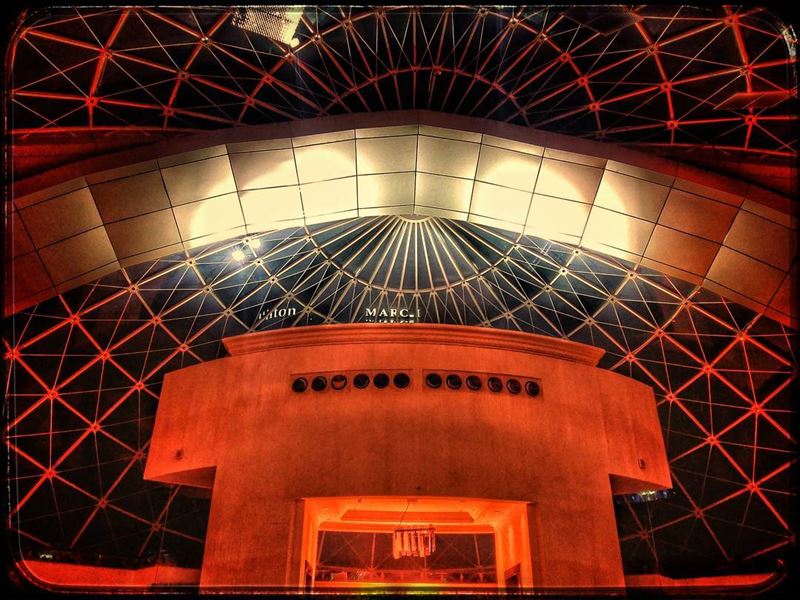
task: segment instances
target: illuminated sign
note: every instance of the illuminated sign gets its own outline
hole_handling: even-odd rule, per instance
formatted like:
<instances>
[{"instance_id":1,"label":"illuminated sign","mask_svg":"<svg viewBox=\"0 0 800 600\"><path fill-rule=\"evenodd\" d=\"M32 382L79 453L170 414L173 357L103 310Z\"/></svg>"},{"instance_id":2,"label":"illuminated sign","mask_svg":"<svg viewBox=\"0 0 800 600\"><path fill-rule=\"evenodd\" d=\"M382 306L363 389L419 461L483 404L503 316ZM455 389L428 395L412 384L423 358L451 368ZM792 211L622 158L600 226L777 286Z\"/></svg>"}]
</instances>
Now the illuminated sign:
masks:
<instances>
[{"instance_id":1,"label":"illuminated sign","mask_svg":"<svg viewBox=\"0 0 800 600\"><path fill-rule=\"evenodd\" d=\"M264 310L260 311L257 317L257 323L262 323L269 320L295 316L297 311L296 307L285 307L281 308L273 308L268 311Z\"/></svg>"},{"instance_id":2,"label":"illuminated sign","mask_svg":"<svg viewBox=\"0 0 800 600\"><path fill-rule=\"evenodd\" d=\"M370 308L365 308L364 319L366 322L387 323L410 323L419 322L421 318L421 311L418 309L375 307Z\"/></svg>"}]
</instances>

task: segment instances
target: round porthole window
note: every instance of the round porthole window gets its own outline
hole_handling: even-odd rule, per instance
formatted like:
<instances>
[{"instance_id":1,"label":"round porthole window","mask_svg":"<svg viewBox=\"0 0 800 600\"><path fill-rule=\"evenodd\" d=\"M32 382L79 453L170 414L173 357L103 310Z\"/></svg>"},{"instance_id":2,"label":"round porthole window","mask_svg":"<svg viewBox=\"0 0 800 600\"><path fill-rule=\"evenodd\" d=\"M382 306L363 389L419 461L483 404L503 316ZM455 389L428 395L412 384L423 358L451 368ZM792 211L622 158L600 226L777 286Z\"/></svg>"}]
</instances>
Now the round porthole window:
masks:
<instances>
[{"instance_id":1,"label":"round porthole window","mask_svg":"<svg viewBox=\"0 0 800 600\"><path fill-rule=\"evenodd\" d=\"M454 390L460 389L462 385L462 380L460 376L456 374L449 374L446 379L447 387Z\"/></svg>"},{"instance_id":2,"label":"round porthole window","mask_svg":"<svg viewBox=\"0 0 800 600\"><path fill-rule=\"evenodd\" d=\"M527 394L532 397L538 396L540 392L540 387L538 383L534 381L527 381L525 385L525 389Z\"/></svg>"},{"instance_id":3,"label":"round porthole window","mask_svg":"<svg viewBox=\"0 0 800 600\"><path fill-rule=\"evenodd\" d=\"M426 385L431 388L436 389L442 386L442 380L441 376L437 373L429 373L426 377Z\"/></svg>"},{"instance_id":4,"label":"round porthole window","mask_svg":"<svg viewBox=\"0 0 800 600\"><path fill-rule=\"evenodd\" d=\"M482 386L482 382L479 376L474 375L470 375L466 377L466 385L468 389L475 391L480 390Z\"/></svg>"},{"instance_id":5,"label":"round porthole window","mask_svg":"<svg viewBox=\"0 0 800 600\"><path fill-rule=\"evenodd\" d=\"M395 387L402 389L406 388L410 383L410 376L406 373L398 373L394 376L393 380Z\"/></svg>"}]
</instances>

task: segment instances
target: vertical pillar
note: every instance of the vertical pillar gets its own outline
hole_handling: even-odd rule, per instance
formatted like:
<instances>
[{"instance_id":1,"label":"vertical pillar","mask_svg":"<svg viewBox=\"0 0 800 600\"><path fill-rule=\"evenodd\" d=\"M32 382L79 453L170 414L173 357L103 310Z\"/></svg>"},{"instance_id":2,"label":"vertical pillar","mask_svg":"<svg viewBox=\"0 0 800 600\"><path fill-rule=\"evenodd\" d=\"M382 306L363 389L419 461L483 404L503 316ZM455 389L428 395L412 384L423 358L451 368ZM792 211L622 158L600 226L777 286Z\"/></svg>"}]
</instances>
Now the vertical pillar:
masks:
<instances>
[{"instance_id":1,"label":"vertical pillar","mask_svg":"<svg viewBox=\"0 0 800 600\"><path fill-rule=\"evenodd\" d=\"M534 584L532 575L531 560L532 552L530 542L527 505L512 508L495 527L495 556L498 584L501 588L506 586L505 577L505 572L518 565L519 571L519 583L524 588L531 588Z\"/></svg>"},{"instance_id":2,"label":"vertical pillar","mask_svg":"<svg viewBox=\"0 0 800 600\"><path fill-rule=\"evenodd\" d=\"M236 494L239 498L214 493L206 542L200 583L201 587L224 589L252 586L280 589L289 587L295 589L301 580L302 563L301 559L303 503L292 499L268 498L257 495L248 498L243 495ZM231 532L230 527L235 524L236 530Z\"/></svg>"}]
</instances>

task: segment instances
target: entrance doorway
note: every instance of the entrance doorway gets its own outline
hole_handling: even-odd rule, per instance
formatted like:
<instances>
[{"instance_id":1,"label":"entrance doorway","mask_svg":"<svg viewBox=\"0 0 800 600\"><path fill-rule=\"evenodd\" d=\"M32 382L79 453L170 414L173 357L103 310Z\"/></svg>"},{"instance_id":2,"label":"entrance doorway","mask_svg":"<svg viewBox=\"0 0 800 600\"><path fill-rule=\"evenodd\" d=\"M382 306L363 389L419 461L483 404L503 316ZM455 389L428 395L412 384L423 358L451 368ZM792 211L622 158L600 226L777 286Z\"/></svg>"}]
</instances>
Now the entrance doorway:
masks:
<instances>
[{"instance_id":1,"label":"entrance doorway","mask_svg":"<svg viewBox=\"0 0 800 600\"><path fill-rule=\"evenodd\" d=\"M422 587L488 590L508 587L532 587L527 503L486 499L427 497L348 497L305 499L301 559L305 568L304 585L319 589L378 587Z\"/></svg>"},{"instance_id":2,"label":"entrance doorway","mask_svg":"<svg viewBox=\"0 0 800 600\"><path fill-rule=\"evenodd\" d=\"M393 532L329 531L321 530L319 534L318 547L319 551L314 582L319 588L330 582L339 582L396 585L412 584L447 585L464 585L476 587L497 587L497 582L493 533L441 533L436 536L436 549L430 556L403 556L396 559L393 552Z\"/></svg>"}]
</instances>

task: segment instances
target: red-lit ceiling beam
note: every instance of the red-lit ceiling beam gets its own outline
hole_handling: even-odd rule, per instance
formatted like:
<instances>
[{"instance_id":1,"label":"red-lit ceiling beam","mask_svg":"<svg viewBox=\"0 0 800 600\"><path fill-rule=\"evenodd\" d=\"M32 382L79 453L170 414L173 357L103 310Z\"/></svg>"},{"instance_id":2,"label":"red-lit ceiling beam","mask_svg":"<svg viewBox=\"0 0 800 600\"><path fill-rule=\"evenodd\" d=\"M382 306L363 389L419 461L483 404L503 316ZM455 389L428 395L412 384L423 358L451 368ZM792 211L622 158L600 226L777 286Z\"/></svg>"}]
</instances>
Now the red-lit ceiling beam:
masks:
<instances>
[{"instance_id":1,"label":"red-lit ceiling beam","mask_svg":"<svg viewBox=\"0 0 800 600\"><path fill-rule=\"evenodd\" d=\"M172 105L182 79L192 79L221 91L242 98L246 95L206 79L189 74L186 69L190 67L204 45L202 34L186 27L177 21L144 8L145 13L152 15L187 33L191 32L194 37L199 40L194 46L192 53L181 71L158 63L119 51L106 52L104 48L38 30L29 30L30 34L50 40L95 50L109 57L120 58L132 61L176 75L182 72L187 73L185 78L177 77L167 107L142 103L126 103L97 97L97 103L114 104L131 107L151 109L157 107L164 112L165 123L163 128L167 128L167 120L171 114L176 114L198 118L231 125L236 124L233 120L177 108ZM268 103L255 99L256 104L292 120L297 117ZM209 31L209 36L216 32L224 23L230 15L230 11L226 11L214 24ZM51 99L75 99L67 97L56 98L51 96ZM184 128L168 128L173 131ZM34 93L27 92L31 97ZM86 97L80 100L86 102ZM117 32L112 40L116 38ZM119 21L117 25L121 27Z\"/></svg>"},{"instance_id":2,"label":"red-lit ceiling beam","mask_svg":"<svg viewBox=\"0 0 800 600\"><path fill-rule=\"evenodd\" d=\"M746 556L742 560L742 562L746 562L763 555L771 553L786 546L791 546L794 550L795 542L795 536L793 533L781 541L759 550Z\"/></svg>"},{"instance_id":3,"label":"red-lit ceiling beam","mask_svg":"<svg viewBox=\"0 0 800 600\"><path fill-rule=\"evenodd\" d=\"M176 20L149 8L141 8L140 10L144 13L152 17L162 21L196 39L202 38L204 36L199 32L191 28ZM226 11L225 19L227 18L227 14L231 11Z\"/></svg>"},{"instance_id":4,"label":"red-lit ceiling beam","mask_svg":"<svg viewBox=\"0 0 800 600\"><path fill-rule=\"evenodd\" d=\"M135 453L126 469L117 479L111 489L107 490L103 498L98 497L61 476L56 469L88 436L93 430L87 429L81 435L61 456L52 467L48 468L20 449L7 438L5 444L18 455L24 458L41 470L43 474L26 494L14 507L7 516L9 524L12 518L29 500L38 489L48 480L55 479L88 497L99 505L102 501L116 486L130 467L141 459L141 455L149 442L145 443L144 447ZM153 523L106 501L105 506L143 523L149 524ZM167 532L200 542L203 540L183 533L164 528ZM86 526L94 515L93 513L82 529Z\"/></svg>"},{"instance_id":5,"label":"red-lit ceiling beam","mask_svg":"<svg viewBox=\"0 0 800 600\"><path fill-rule=\"evenodd\" d=\"M323 112L327 113L333 105L338 104L343 107L347 113L352 113L352 111L348 105L343 101L342 97L326 84L322 81L320 77L302 61L299 60L295 62L299 68L316 82L332 99L330 103L323 108Z\"/></svg>"},{"instance_id":6,"label":"red-lit ceiling beam","mask_svg":"<svg viewBox=\"0 0 800 600\"><path fill-rule=\"evenodd\" d=\"M710 510L743 494L752 491L746 486L744 486L702 508L706 511ZM785 463L755 482L755 486L760 487L764 485L769 480L778 475L790 467L796 461L793 459ZM692 517L693 513L688 513L680 517L660 524L651 529L652 533L667 528L687 519ZM629 541L636 538L636 534L632 534L621 537L621 541Z\"/></svg>"},{"instance_id":7,"label":"red-lit ceiling beam","mask_svg":"<svg viewBox=\"0 0 800 600\"><path fill-rule=\"evenodd\" d=\"M659 52L659 45L655 43L641 21L634 24L636 28L650 52L651 56L655 63L658 70L662 85L660 87L666 98L668 110L668 121L676 121L672 93L672 85L664 67ZM670 131L670 142L674 144L675 134L675 128Z\"/></svg>"},{"instance_id":8,"label":"red-lit ceiling beam","mask_svg":"<svg viewBox=\"0 0 800 600\"><path fill-rule=\"evenodd\" d=\"M181 488L180 486L174 486L170 491L167 500L155 520L154 525L160 523L165 520L172 502ZM140 548L137 554L140 556L144 553L152 537L158 530L156 527L151 527Z\"/></svg>"},{"instance_id":9,"label":"red-lit ceiling beam","mask_svg":"<svg viewBox=\"0 0 800 600\"><path fill-rule=\"evenodd\" d=\"M601 35L597 32L593 32L588 38L576 46L564 52L563 56L566 56L566 62L577 76L574 82L576 86L583 87L590 104L594 103L596 99L590 84L590 78L578 66L573 57L578 51L586 45L595 40ZM600 117L600 111L596 110L594 111L595 124L598 131L602 129L602 123ZM560 15L551 25L551 28L564 17Z\"/></svg>"},{"instance_id":10,"label":"red-lit ceiling beam","mask_svg":"<svg viewBox=\"0 0 800 600\"><path fill-rule=\"evenodd\" d=\"M517 87L508 94L508 99L516 100L520 92L541 77L545 75L560 63L558 59L554 59L538 69L522 84ZM505 121L510 121L519 114L522 114L527 124L530 124L525 113L523 108L517 103L518 111ZM504 99L496 106L495 106L487 116L491 116L508 100Z\"/></svg>"},{"instance_id":11,"label":"red-lit ceiling beam","mask_svg":"<svg viewBox=\"0 0 800 600\"><path fill-rule=\"evenodd\" d=\"M87 97L81 95L64 93L41 91L21 89L17 90L12 90L12 98L19 97L25 97L49 99L55 100L74 101L84 103Z\"/></svg>"},{"instance_id":12,"label":"red-lit ceiling beam","mask_svg":"<svg viewBox=\"0 0 800 600\"><path fill-rule=\"evenodd\" d=\"M673 86L702 81L722 76L736 74L743 74L743 67L733 66L728 68L722 69L708 73L703 73L698 75L686 77L672 81ZM751 69L757 69L788 65L796 61L792 56L787 58L768 61L751 65Z\"/></svg>"},{"instance_id":13,"label":"red-lit ceiling beam","mask_svg":"<svg viewBox=\"0 0 800 600\"><path fill-rule=\"evenodd\" d=\"M797 120L797 115L774 115L753 117L753 122L748 124L748 120L743 116L697 119L689 119L672 122L679 126L690 125L703 125L708 124L740 121L751 126L757 121L782 121ZM609 98L593 103L598 109L604 106L652 92L664 91L661 87L653 85L621 95ZM603 130L604 133L625 132L658 127L666 125L665 121L657 124L634 126L613 127ZM593 110L592 104L585 107L576 108L568 112L544 121L535 122L535 126L539 127L586 110ZM671 90L676 86L686 81L676 81L671 84Z\"/></svg>"},{"instance_id":14,"label":"red-lit ceiling beam","mask_svg":"<svg viewBox=\"0 0 800 600\"><path fill-rule=\"evenodd\" d=\"M531 27L527 29L536 35L533 41L525 45L525 47L505 70L495 79L494 83L498 86L517 65L532 52L541 48L546 35L544 31L538 31ZM515 96L515 91L507 92L506 97L501 100L486 116L489 117ZM536 78L544 74L554 66L556 62L550 62L545 70L540 69L534 76ZM477 104L481 104L492 88L488 88ZM551 27L560 20L560 16L549 26Z\"/></svg>"},{"instance_id":15,"label":"red-lit ceiling beam","mask_svg":"<svg viewBox=\"0 0 800 600\"><path fill-rule=\"evenodd\" d=\"M389 61L390 73L392 73L398 108L402 108L402 102L399 87L399 82L396 73L395 60L389 40L386 24L386 13L382 7L375 12L375 17L380 26L381 32L386 50L386 54ZM378 42L376 39L376 51L377 49Z\"/></svg>"},{"instance_id":16,"label":"red-lit ceiling beam","mask_svg":"<svg viewBox=\"0 0 800 600\"><path fill-rule=\"evenodd\" d=\"M512 17L507 19L505 26L501 32L495 38L483 60L475 71L475 75L483 74L486 67L499 49L502 44L518 25L519 20L515 12ZM476 78L472 77L466 90L460 93L461 98L456 107L454 112L458 113L463 103L469 95L476 82ZM471 115L472 109L469 113Z\"/></svg>"},{"instance_id":17,"label":"red-lit ceiling beam","mask_svg":"<svg viewBox=\"0 0 800 600\"><path fill-rule=\"evenodd\" d=\"M427 106L430 110L433 100L433 95L436 84L442 72L441 66L442 53L447 31L448 21L451 17L452 9L448 7L443 11L443 15L440 21L441 28L436 56L434 60L434 68L429 79L429 86Z\"/></svg>"},{"instance_id":18,"label":"red-lit ceiling beam","mask_svg":"<svg viewBox=\"0 0 800 600\"><path fill-rule=\"evenodd\" d=\"M231 11L230 9L224 12L215 22L206 34L194 30L185 26L181 23L164 15L155 12L149 9L143 9L144 13L161 20L182 31L194 37L196 41L193 46L190 54L175 80L164 112L163 121L164 128L168 126L169 118L174 114L172 110L180 88L182 81L191 78L199 82L199 79L190 75L189 70L199 54L208 43L213 35L225 22L230 17Z\"/></svg>"},{"instance_id":19,"label":"red-lit ceiling beam","mask_svg":"<svg viewBox=\"0 0 800 600\"><path fill-rule=\"evenodd\" d=\"M50 477L50 470L32 457L23 451L10 440L7 436L5 442L6 446L16 455L25 459L41 471L43 473L21 499L20 498L9 512L6 519L7 524L11 524L13 516L19 512L36 492ZM13 455L9 452L9 456Z\"/></svg>"},{"instance_id":20,"label":"red-lit ceiling beam","mask_svg":"<svg viewBox=\"0 0 800 600\"><path fill-rule=\"evenodd\" d=\"M675 122L677 127L697 125L703 125L719 123L743 123L743 117L725 117L713 119L703 119L679 121ZM633 126L629 126L611 127L603 131L608 134L619 133L651 129L663 128L667 125L661 121L657 121L652 123Z\"/></svg>"},{"instance_id":21,"label":"red-lit ceiling beam","mask_svg":"<svg viewBox=\"0 0 800 600\"><path fill-rule=\"evenodd\" d=\"M270 73L274 73L282 66L288 62L298 67L311 78L332 98L332 102L327 105L323 110L327 113L333 104L338 104L349 113L352 112L348 105L342 100L341 96L325 83L316 73L294 54L290 54L282 59L270 70ZM322 42L322 37L320 33L316 31L304 16L301 16L301 21L312 33L311 41L302 46L304 46L310 43L317 47L317 53Z\"/></svg>"},{"instance_id":22,"label":"red-lit ceiling beam","mask_svg":"<svg viewBox=\"0 0 800 600\"><path fill-rule=\"evenodd\" d=\"M739 27L739 15L733 13L730 6L724 6L726 17L723 21L726 27L732 29L743 69L746 86L746 90L749 94L753 91L752 82L752 71L750 67L750 61L741 31ZM743 146L745 149L749 147L752 132L755 122L752 118L747 121L747 127ZM755 112L751 106L748 110L748 114L752 116Z\"/></svg>"},{"instance_id":23,"label":"red-lit ceiling beam","mask_svg":"<svg viewBox=\"0 0 800 600\"><path fill-rule=\"evenodd\" d=\"M214 45L215 49L225 55L259 75L260 79L253 90L245 96L245 102L237 119L237 124L241 122L246 111L249 103L262 102L256 99L256 96L265 84L282 89L320 113L319 116L323 116L326 114L321 106L283 81L275 77L269 72L243 59L220 45ZM272 110L280 110L270 104ZM293 115L292 120L297 119Z\"/></svg>"},{"instance_id":24,"label":"red-lit ceiling beam","mask_svg":"<svg viewBox=\"0 0 800 600\"><path fill-rule=\"evenodd\" d=\"M772 156L790 158L798 157L797 151L789 151L775 150L760 148L744 148L739 146L708 144L708 147L720 151L743 152L750 154ZM672 144L657 142L626 142L626 144L637 146L659 148L697 148L697 144L685 143L676 143Z\"/></svg>"},{"instance_id":25,"label":"red-lit ceiling beam","mask_svg":"<svg viewBox=\"0 0 800 600\"><path fill-rule=\"evenodd\" d=\"M386 103L374 73L366 57L361 44L360 35L357 34L351 21L350 27L345 27L345 30L355 46L368 75L369 80L372 82L382 107L384 111L388 110Z\"/></svg>"},{"instance_id":26,"label":"red-lit ceiling beam","mask_svg":"<svg viewBox=\"0 0 800 600\"><path fill-rule=\"evenodd\" d=\"M17 535L19 535L35 542L45 548L52 548L53 546L52 542L47 542L40 538L20 529L15 527L11 522L7 522L7 526L8 532Z\"/></svg>"},{"instance_id":27,"label":"red-lit ceiling beam","mask_svg":"<svg viewBox=\"0 0 800 600\"><path fill-rule=\"evenodd\" d=\"M707 519L704 509L694 500L680 480L677 474L672 470L672 478L681 490L684 496L689 502L693 510L693 516L700 520L715 543L718 549L726 560L730 561L730 556L721 543Z\"/></svg>"},{"instance_id":28,"label":"red-lit ceiling beam","mask_svg":"<svg viewBox=\"0 0 800 600\"><path fill-rule=\"evenodd\" d=\"M587 106L581 106L576 108L557 114L550 118L540 121L534 121L532 127L541 128L551 123L579 114L587 112ZM599 113L599 109L593 112ZM604 130L604 132L608 132L610 130Z\"/></svg>"},{"instance_id":29,"label":"red-lit ceiling beam","mask_svg":"<svg viewBox=\"0 0 800 600\"><path fill-rule=\"evenodd\" d=\"M69 38L38 29L31 28L24 31L21 36L21 40L31 36L49 40L71 46L93 51L94 52L99 52L103 49L101 46Z\"/></svg>"},{"instance_id":30,"label":"red-lit ceiling beam","mask_svg":"<svg viewBox=\"0 0 800 600\"><path fill-rule=\"evenodd\" d=\"M134 456L128 461L126 465L107 489L103 490L103 494L96 503L93 509L77 532L67 547L72 550L82 536L88 526L94 518L99 510L105 508L111 503L107 499L134 465L142 459L137 455L134 450Z\"/></svg>"},{"instance_id":31,"label":"red-lit ceiling beam","mask_svg":"<svg viewBox=\"0 0 800 600\"><path fill-rule=\"evenodd\" d=\"M600 69L588 73L582 76L587 80L586 85L590 85L590 79L610 69L614 68L641 56L646 51L642 50L630 55ZM608 99L602 99L593 103L599 106L620 100L626 99L648 93L659 89L659 86L655 85L628 93L620 96ZM578 85L578 80L575 80L561 86L554 92L543 98L538 98L523 107L522 110L526 111L530 108L539 104L565 91L574 86ZM526 82L516 88L511 92L513 96L518 96L519 92L534 82L544 73L536 72ZM541 69L549 70L565 61L558 57ZM510 120L517 116L518 112L506 121Z\"/></svg>"},{"instance_id":32,"label":"red-lit ceiling beam","mask_svg":"<svg viewBox=\"0 0 800 600\"><path fill-rule=\"evenodd\" d=\"M59 126L28 128L23 128L15 129L10 133L14 136L22 136L26 137L32 135L65 134L72 134L93 132L110 133L138 132L143 133L197 133L197 129L190 127L175 127L149 126L127 125L123 127L113 126L80 126L76 127L70 126Z\"/></svg>"},{"instance_id":33,"label":"red-lit ceiling beam","mask_svg":"<svg viewBox=\"0 0 800 600\"><path fill-rule=\"evenodd\" d=\"M329 47L324 38L321 38L318 45L324 52L340 74L345 80L350 89L349 92L355 94L361 102L365 110L369 112L370 108L368 104L361 94L359 89L336 57L335 53Z\"/></svg>"},{"instance_id":34,"label":"red-lit ceiling beam","mask_svg":"<svg viewBox=\"0 0 800 600\"><path fill-rule=\"evenodd\" d=\"M721 19L714 19L703 25L689 29L664 40L660 40L658 43L659 47L663 47L685 39L694 35L722 26L723 24Z\"/></svg>"},{"instance_id":35,"label":"red-lit ceiling beam","mask_svg":"<svg viewBox=\"0 0 800 600\"><path fill-rule=\"evenodd\" d=\"M164 111L166 107L156 104L152 104L122 100L118 100L111 98L97 97L97 104L104 104L159 111ZM14 95L26 97L40 97L53 99L78 101L85 102L86 98L78 95L62 94L54 94L47 92L40 92L21 90L14 92ZM234 123L232 120L180 108L173 108L174 113L198 118L226 124L230 125ZM212 82L207 82L211 87L218 88L237 96L239 93ZM123 128L115 128L115 130L123 129L127 130L136 126L127 126ZM47 132L53 132L54 128L47 128ZM68 130L75 130L75 128L68 128ZM94 129L92 126L87 129Z\"/></svg>"},{"instance_id":36,"label":"red-lit ceiling beam","mask_svg":"<svg viewBox=\"0 0 800 600\"><path fill-rule=\"evenodd\" d=\"M487 9L479 9L474 16L467 36L467 40L463 48L456 65L452 70L453 75L450 80L449 86L442 102L442 107L446 106L448 100L453 89L455 82L458 77L457 72L461 70L468 51L472 43L472 41L478 29L480 24L484 19L485 12L481 12Z\"/></svg>"},{"instance_id":37,"label":"red-lit ceiling beam","mask_svg":"<svg viewBox=\"0 0 800 600\"><path fill-rule=\"evenodd\" d=\"M418 8L413 6L409 9L411 17L410 18L412 29L412 66L417 67L419 63L417 59L417 22ZM412 104L416 105L417 89L417 72L416 68L412 68Z\"/></svg>"},{"instance_id":38,"label":"red-lit ceiling beam","mask_svg":"<svg viewBox=\"0 0 800 600\"><path fill-rule=\"evenodd\" d=\"M137 56L128 54L125 52L116 50L112 50L111 55L114 59L119 58L145 66L174 75L176 75L179 71L178 69Z\"/></svg>"},{"instance_id":39,"label":"red-lit ceiling beam","mask_svg":"<svg viewBox=\"0 0 800 600\"><path fill-rule=\"evenodd\" d=\"M99 51L96 68L88 94L89 98L94 98L100 85L105 70L106 64L110 57L110 49L123 27L130 13L130 9L125 8L120 14L103 48ZM94 109L97 104L87 102L87 107L90 127L94 126Z\"/></svg>"},{"instance_id":40,"label":"red-lit ceiling beam","mask_svg":"<svg viewBox=\"0 0 800 600\"><path fill-rule=\"evenodd\" d=\"M435 67L429 66L415 68L410 66L399 69L392 73L385 73L375 78L379 81L388 77L406 73L410 73L415 70L419 72L424 71L433 71ZM470 77L476 77L477 80L491 87L492 82L484 77L465 71L459 69L443 68L440 70L444 73L452 72L457 76ZM361 89L373 84L371 81L364 81L356 86L356 89ZM346 97L354 90L348 90L342 97ZM512 100L516 107L520 107L518 103ZM334 102L331 102L326 108L333 106Z\"/></svg>"},{"instance_id":41,"label":"red-lit ceiling beam","mask_svg":"<svg viewBox=\"0 0 800 600\"><path fill-rule=\"evenodd\" d=\"M511 63L511 64L500 73L494 81L498 84L503 81L514 68L516 68L521 61L528 57L529 54L535 50L541 47L543 40L543 36L539 32L531 43L526 44L524 48Z\"/></svg>"},{"instance_id":42,"label":"red-lit ceiling beam","mask_svg":"<svg viewBox=\"0 0 800 600\"><path fill-rule=\"evenodd\" d=\"M56 19L47 22L47 26L50 27L78 21L85 23L87 19L91 19L95 17L110 15L117 12L118 8L111 8L104 10L99 10L96 12L79 12L75 8L75 13L78 13L74 16L65 17Z\"/></svg>"},{"instance_id":43,"label":"red-lit ceiling beam","mask_svg":"<svg viewBox=\"0 0 800 600\"><path fill-rule=\"evenodd\" d=\"M696 78L668 82L666 73L658 56L658 49L664 46L721 25L722 21L716 21L695 28L661 41L654 44L640 22L636 23L637 28L648 46L599 69L588 72L584 76L589 84L590 79L632 60L647 55L649 48L653 48L652 53L657 63L662 80L662 84L671 83L668 87L652 86L614 97L602 99L595 102L594 112L598 113L600 107L615 102L628 99L643 94L658 90L666 92L670 109L670 121L674 121L674 110L672 106L671 91L674 86L696 80ZM538 126L548 123L576 114L581 111L575 110L536 124ZM531 104L525 106L523 110L527 110L534 105L541 103L542 99L537 99ZM512 94L516 95L528 83L512 91ZM722 71L727 72L738 72L740 68L730 68ZM569 88L565 86L556 91L560 93ZM591 103L585 109L593 110ZM554 94L544 97L549 100ZM598 120L598 130L602 129ZM674 140L674 128L671 134ZM701 78L709 76L705 73ZM511 119L518 115L514 114Z\"/></svg>"},{"instance_id":44,"label":"red-lit ceiling beam","mask_svg":"<svg viewBox=\"0 0 800 600\"><path fill-rule=\"evenodd\" d=\"M113 503L109 503L108 508L144 524L150 525L159 530L162 530L168 533L203 544L206 541L202 539L158 524L128 511Z\"/></svg>"},{"instance_id":45,"label":"red-lit ceiling beam","mask_svg":"<svg viewBox=\"0 0 800 600\"><path fill-rule=\"evenodd\" d=\"M8 424L5 429L5 434L8 435L21 422L30 414L34 411L46 401L51 400L55 397L56 392L49 387L29 366L22 357L15 359L15 363L23 368L42 388L45 393L12 420Z\"/></svg>"},{"instance_id":46,"label":"red-lit ceiling beam","mask_svg":"<svg viewBox=\"0 0 800 600\"><path fill-rule=\"evenodd\" d=\"M499 86L494 87L506 96L500 103L491 110L487 117L495 113L503 105L510 99L519 106L516 100L520 92L558 65L568 64L573 71L578 77L561 91L573 86L583 87L589 99L590 103L594 101L594 94L590 87L588 79L577 65L573 59L572 54L597 38L599 34L594 33L585 40L569 51L564 50L552 40L548 33L554 26L562 20L563 16L559 15L543 31L539 32L523 20L517 19L514 26L522 29L535 36L532 43L528 43L529 48L545 42L558 53L558 57L541 68L527 79L525 83L519 85L510 92ZM492 89L490 88L478 102L475 107L479 105ZM521 113L526 123L530 125L527 113ZM506 120L511 120L520 114L519 110ZM595 115L597 127L601 126L599 116ZM503 77L509 71L510 67L504 72ZM499 84L500 77L494 82Z\"/></svg>"}]
</instances>

